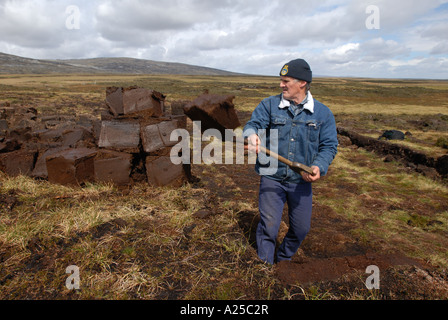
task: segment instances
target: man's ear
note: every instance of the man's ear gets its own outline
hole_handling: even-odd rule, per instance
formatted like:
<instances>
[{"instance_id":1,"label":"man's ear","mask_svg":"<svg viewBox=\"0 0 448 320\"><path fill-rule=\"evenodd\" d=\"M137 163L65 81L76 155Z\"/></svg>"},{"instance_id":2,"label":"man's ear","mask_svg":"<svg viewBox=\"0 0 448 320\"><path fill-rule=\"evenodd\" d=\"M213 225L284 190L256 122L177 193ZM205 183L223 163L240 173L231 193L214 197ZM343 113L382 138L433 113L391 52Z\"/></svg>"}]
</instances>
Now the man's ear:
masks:
<instances>
[{"instance_id":1,"label":"man's ear","mask_svg":"<svg viewBox=\"0 0 448 320\"><path fill-rule=\"evenodd\" d=\"M307 84L307 82L303 80L299 80L299 84L301 89L305 88Z\"/></svg>"}]
</instances>

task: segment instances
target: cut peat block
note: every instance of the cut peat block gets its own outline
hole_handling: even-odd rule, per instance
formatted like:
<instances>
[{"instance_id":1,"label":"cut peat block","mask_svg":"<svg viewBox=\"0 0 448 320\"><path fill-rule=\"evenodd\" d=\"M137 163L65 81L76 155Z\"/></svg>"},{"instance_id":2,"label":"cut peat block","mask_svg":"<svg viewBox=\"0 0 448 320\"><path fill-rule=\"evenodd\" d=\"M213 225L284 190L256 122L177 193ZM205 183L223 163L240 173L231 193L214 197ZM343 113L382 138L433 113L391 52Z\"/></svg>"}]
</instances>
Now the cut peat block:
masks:
<instances>
[{"instance_id":1,"label":"cut peat block","mask_svg":"<svg viewBox=\"0 0 448 320\"><path fill-rule=\"evenodd\" d=\"M84 148L78 149L69 149L61 151L46 158L48 177L48 181L54 183L64 185L80 185L87 182L94 182L95 178L94 169L94 159L97 153L97 150Z\"/></svg>"},{"instance_id":2,"label":"cut peat block","mask_svg":"<svg viewBox=\"0 0 448 320\"><path fill-rule=\"evenodd\" d=\"M111 149L115 151L120 151L132 153L139 153L140 137L140 124L136 121L103 121L101 126L101 130L98 145L100 148L104 148Z\"/></svg>"},{"instance_id":3,"label":"cut peat block","mask_svg":"<svg viewBox=\"0 0 448 320\"><path fill-rule=\"evenodd\" d=\"M148 183L153 186L159 187L164 186L168 186L179 187L189 179L188 165L178 164L173 164L170 157L171 148L165 148L155 153L153 153L146 157L146 171Z\"/></svg>"},{"instance_id":4,"label":"cut peat block","mask_svg":"<svg viewBox=\"0 0 448 320\"><path fill-rule=\"evenodd\" d=\"M109 182L113 183L117 185L126 185L130 183L130 178L132 167L132 163L133 155L127 153L117 152L109 150L99 150L94 160L95 181L100 182Z\"/></svg>"},{"instance_id":5,"label":"cut peat block","mask_svg":"<svg viewBox=\"0 0 448 320\"><path fill-rule=\"evenodd\" d=\"M224 138L225 136L225 130L228 129L232 130L241 126L241 124L236 113L233 101L234 96L224 96L209 94L205 94L200 96L191 102L184 106L184 113L193 121L200 121L201 125L201 131L203 132L209 129L215 129L219 131Z\"/></svg>"}]
</instances>

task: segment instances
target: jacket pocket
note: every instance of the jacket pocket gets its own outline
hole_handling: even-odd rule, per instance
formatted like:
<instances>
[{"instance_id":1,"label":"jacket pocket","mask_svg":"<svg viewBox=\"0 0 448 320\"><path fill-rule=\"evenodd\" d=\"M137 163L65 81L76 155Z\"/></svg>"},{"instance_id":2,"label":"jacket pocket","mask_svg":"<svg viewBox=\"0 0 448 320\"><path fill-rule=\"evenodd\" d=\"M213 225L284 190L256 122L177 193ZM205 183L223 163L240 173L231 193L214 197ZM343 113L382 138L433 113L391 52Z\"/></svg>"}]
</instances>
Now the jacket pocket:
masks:
<instances>
[{"instance_id":1,"label":"jacket pocket","mask_svg":"<svg viewBox=\"0 0 448 320\"><path fill-rule=\"evenodd\" d=\"M272 123L274 126L281 125L279 126L284 125L287 123L287 119L282 117L275 117L272 119Z\"/></svg>"},{"instance_id":2,"label":"jacket pocket","mask_svg":"<svg viewBox=\"0 0 448 320\"><path fill-rule=\"evenodd\" d=\"M284 131L287 129L287 119L284 117L279 116L275 116L271 118L270 130L275 130L278 134L278 137L280 137L286 134L288 132ZM274 133L271 131L270 132L269 134L271 135Z\"/></svg>"},{"instance_id":3,"label":"jacket pocket","mask_svg":"<svg viewBox=\"0 0 448 320\"><path fill-rule=\"evenodd\" d=\"M307 126L309 140L310 142L314 142L318 141L319 136L320 132L320 127L321 129L322 122L311 120L306 122L306 128Z\"/></svg>"}]
</instances>

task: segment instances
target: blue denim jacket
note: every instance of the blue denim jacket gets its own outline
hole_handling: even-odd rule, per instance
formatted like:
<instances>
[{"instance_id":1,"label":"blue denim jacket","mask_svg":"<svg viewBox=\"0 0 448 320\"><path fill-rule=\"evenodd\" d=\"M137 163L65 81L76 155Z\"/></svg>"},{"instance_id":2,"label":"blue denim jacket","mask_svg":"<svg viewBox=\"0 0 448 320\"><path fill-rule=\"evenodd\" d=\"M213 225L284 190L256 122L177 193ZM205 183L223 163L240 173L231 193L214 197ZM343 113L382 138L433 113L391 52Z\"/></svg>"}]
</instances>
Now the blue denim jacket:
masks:
<instances>
[{"instance_id":1,"label":"blue denim jacket","mask_svg":"<svg viewBox=\"0 0 448 320\"><path fill-rule=\"evenodd\" d=\"M335 119L330 109L312 97L311 93L308 93L308 98L303 108L299 110L282 97L282 94L264 99L254 111L250 120L244 127L244 138L254 133L258 134L262 140L262 144L272 151L294 162L298 162L310 166L319 166L321 176L325 176L337 152L338 143ZM258 174L265 175L269 178L279 181L294 183L304 182L301 176L286 165L260 153L257 158L255 169Z\"/></svg>"}]
</instances>

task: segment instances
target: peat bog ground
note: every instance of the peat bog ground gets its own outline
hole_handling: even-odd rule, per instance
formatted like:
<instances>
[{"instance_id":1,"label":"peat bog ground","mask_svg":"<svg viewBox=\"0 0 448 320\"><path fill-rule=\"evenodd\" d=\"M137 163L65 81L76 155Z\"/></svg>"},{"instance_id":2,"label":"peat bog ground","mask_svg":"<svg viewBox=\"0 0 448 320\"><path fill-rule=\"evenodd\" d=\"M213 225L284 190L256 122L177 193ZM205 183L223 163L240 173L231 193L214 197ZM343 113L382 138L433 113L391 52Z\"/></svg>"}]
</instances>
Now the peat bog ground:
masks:
<instances>
[{"instance_id":1,"label":"peat bog ground","mask_svg":"<svg viewBox=\"0 0 448 320\"><path fill-rule=\"evenodd\" d=\"M159 188L143 183L122 187L106 184L88 184L81 187L60 186L22 176L10 177L0 172L0 299L16 300L21 299L104 299L193 300L199 299L288 300L320 299L325 300L420 300L448 298L448 186L446 178L434 168L415 163L396 154L388 155L384 148L371 149L359 146L349 135L339 135L340 143L339 152L328 174L314 186L314 207L311 231L293 260L270 267L261 263L256 256L254 234L258 219L257 196L259 179L250 164L210 164L192 165L193 181L177 188ZM375 140L386 130L399 130L409 133L404 141L385 141L438 159L447 154L448 126L448 81L346 79L320 78L313 83L313 95L333 110L339 128ZM245 123L260 100L278 92L278 79L269 77L125 76L1 75L0 80L0 106L34 107L40 115L63 115L69 118L100 117L107 86L139 86L165 93L168 107L175 101L193 99L206 90L211 93L232 95L241 123ZM66 267L74 265L79 268L80 290L68 290ZM368 289L366 268L373 265L379 268L380 289ZM286 209L278 240L286 233L288 222Z\"/></svg>"}]
</instances>

